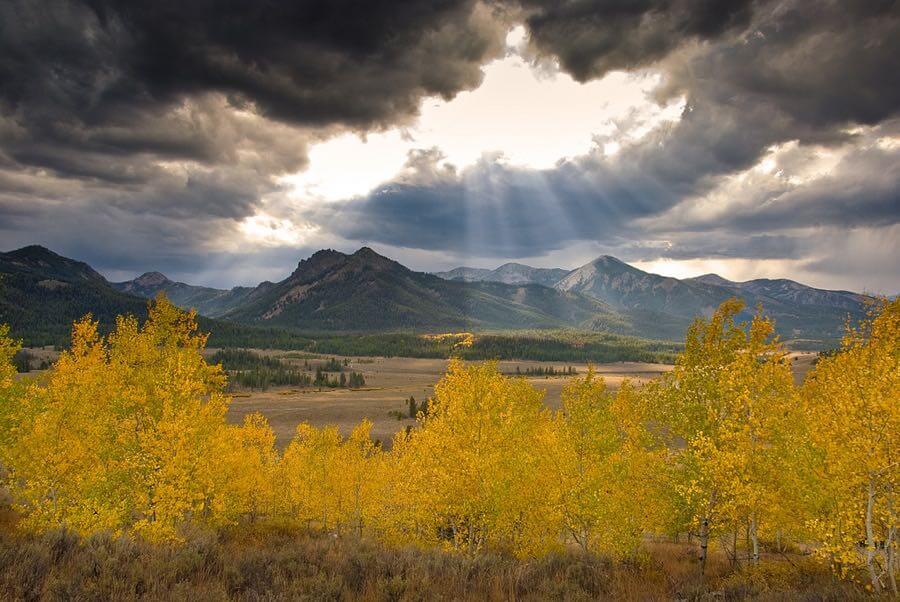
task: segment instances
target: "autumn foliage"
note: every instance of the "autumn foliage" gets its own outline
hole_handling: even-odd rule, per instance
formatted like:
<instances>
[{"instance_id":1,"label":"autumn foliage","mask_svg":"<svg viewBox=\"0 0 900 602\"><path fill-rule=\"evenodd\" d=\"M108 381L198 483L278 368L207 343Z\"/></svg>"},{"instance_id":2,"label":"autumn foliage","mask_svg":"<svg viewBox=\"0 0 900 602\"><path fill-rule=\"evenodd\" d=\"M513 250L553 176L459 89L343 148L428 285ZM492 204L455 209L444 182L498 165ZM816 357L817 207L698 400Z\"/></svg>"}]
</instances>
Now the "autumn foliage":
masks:
<instances>
[{"instance_id":1,"label":"autumn foliage","mask_svg":"<svg viewBox=\"0 0 900 602\"><path fill-rule=\"evenodd\" d=\"M794 385L790 362L769 320L759 314L748 325L735 322L742 303L728 300L707 320L698 320L687 333L685 348L670 375L642 387L628 382L613 392L592 369L564 387L562 408L554 413L543 404L542 394L523 379L501 375L495 364L452 363L414 428L398 434L389 452L372 440L368 421L347 434L302 423L288 447L280 452L264 416L251 414L241 425L227 424L226 374L203 359L204 336L197 333L195 317L158 298L144 325L127 316L105 337L89 317L74 324L71 348L41 377L16 382L10 362L17 345L0 328L0 455L8 488L25 529L40 532L62 527L84 534L106 532L156 541L179 541L185 530L286 521L339 536L364 534L390 544L440 548L469 556L498 551L531 558L570 548L619 559L640 557L648 536L688 536L696 543L701 572L713 545L752 568L764 552L794 545L810 551L843 578L866 577L872 590L897 590L900 474L900 301L882 301L868 322L849 332L839 353L821 360L800 388Z\"/></svg>"}]
</instances>

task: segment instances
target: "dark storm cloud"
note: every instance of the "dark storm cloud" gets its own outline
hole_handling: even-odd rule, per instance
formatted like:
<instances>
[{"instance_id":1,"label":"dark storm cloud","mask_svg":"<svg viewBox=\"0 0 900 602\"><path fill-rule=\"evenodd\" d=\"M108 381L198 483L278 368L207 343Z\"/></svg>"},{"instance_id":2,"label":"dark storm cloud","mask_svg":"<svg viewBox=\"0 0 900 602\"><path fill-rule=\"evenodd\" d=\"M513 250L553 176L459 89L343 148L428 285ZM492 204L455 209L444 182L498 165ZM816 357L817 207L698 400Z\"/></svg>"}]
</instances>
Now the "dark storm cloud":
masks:
<instances>
[{"instance_id":1,"label":"dark storm cloud","mask_svg":"<svg viewBox=\"0 0 900 602\"><path fill-rule=\"evenodd\" d=\"M175 262L162 245L174 245L178 256L202 252L202 242L258 210L266 194L277 192L274 176L299 170L306 164L308 143L344 130L364 131L407 121L416 114L421 97L435 95L446 98L480 83L482 63L501 52L506 28L485 8L470 0L369 1L243 2L187 1L121 2L114 0L14 0L0 3L0 219L8 230L14 216L39 215L50 221L69 220L85 240L128 263L119 251L130 239L104 235L109 229L160 235L160 249L137 245L164 262ZM57 224L30 220L32 238L45 237ZM75 254L87 250L73 243L59 250ZM183 233L186 223L196 230L193 236ZM97 220L80 217L93 212Z\"/></svg>"},{"instance_id":2,"label":"dark storm cloud","mask_svg":"<svg viewBox=\"0 0 900 602\"><path fill-rule=\"evenodd\" d=\"M513 167L489 156L473 167L453 171L438 166L435 153L415 153L406 172L366 197L320 207L301 217L343 238L402 247L505 257L534 257L582 241L599 241L629 259L713 257L778 258L812 253L815 246L791 230L807 227L889 228L900 222L897 148L876 143L872 136L898 137L889 127L900 113L900 10L896 1L778 0L561 0L458 0L261 2L66 0L0 2L0 231L6 241L41 242L113 269L130 269L151 260L153 268L188 272L211 260L204 253L235 232L235 223L265 207L267 197L280 193L275 177L304 167L309 143L346 130L365 132L410 121L425 96L449 97L480 84L482 64L503 52L503 39L510 22L524 20L535 60L558 60L560 68L582 82L616 70L651 69L663 77L654 95L661 103L683 97L686 109L678 122L664 124L610 158L598 150L543 171ZM831 175L802 182L767 181L723 199L734 211L691 213L685 207L717 191L779 146L851 148ZM269 250L250 262L282 260Z\"/></svg>"},{"instance_id":3,"label":"dark storm cloud","mask_svg":"<svg viewBox=\"0 0 900 602\"><path fill-rule=\"evenodd\" d=\"M529 256L564 247L575 240L600 239L620 233L634 219L655 214L700 186L697 182L678 175L675 167L664 180L645 166L657 156L644 156L642 148L624 151L614 163L594 155L562 163L552 169L541 171L504 165L492 157L486 157L476 165L460 172L437 169L434 163L423 163L417 156L402 176L365 197L337 205L326 205L315 213L314 221L323 221L345 238L374 241L395 246L437 250L442 249L501 257ZM432 162L441 157L431 155Z\"/></svg>"},{"instance_id":4,"label":"dark storm cloud","mask_svg":"<svg viewBox=\"0 0 900 602\"><path fill-rule=\"evenodd\" d=\"M13 115L22 126L43 138L66 142L80 137L79 143L126 153L138 150L203 160L211 160L221 151L196 132L141 127L148 120L155 122L186 99L213 91L226 94L233 108L252 108L267 117L306 126L350 125L362 128L390 124L414 114L423 95L452 96L481 82L480 64L501 50L503 29L470 0L408 1L400 8L392 1L270 2L229 3L209 1L120 2L97 0L74 2L60 0L38 3L26 1L4 3L0 10L0 95L5 113Z\"/></svg>"},{"instance_id":5,"label":"dark storm cloud","mask_svg":"<svg viewBox=\"0 0 900 602\"><path fill-rule=\"evenodd\" d=\"M432 249L449 248L478 255L531 257L564 247L575 241L655 237L635 221L663 215L686 200L710 194L728 178L755 165L773 146L793 142L802 145L853 146L859 137L850 128L885 123L900 112L900 79L895 77L900 53L900 12L895 3L784 2L746 3L677 2L648 4L604 2L526 3L533 45L560 58L562 67L583 80L611 69L655 63L665 77L656 94L662 100L683 96L687 105L679 122L659 128L610 159L597 152L543 171L513 168L486 161L463 172L429 180L406 176L348 205L337 227L341 233L393 245ZM819 225L884 226L900 222L897 152L869 147L852 151L832 176L788 187L756 203L738 204L735 214L676 223L685 232L722 231L714 245L687 244L672 249L668 257L787 257L802 248L790 244L789 235L767 235L784 229ZM666 231L664 216L655 231Z\"/></svg>"},{"instance_id":6,"label":"dark storm cloud","mask_svg":"<svg viewBox=\"0 0 900 602\"><path fill-rule=\"evenodd\" d=\"M262 154L271 144L286 152L268 154L266 171L297 169L305 162L304 136L294 133L293 149L278 141L280 131L253 133L236 114L241 110L297 126L370 128L410 118L424 95L449 96L480 83L480 64L500 50L503 30L471 1L409 2L399 11L393 2L136 2L51 0L39 3L28 0L0 4L0 121L5 162L51 170L66 177L103 179L115 183L152 180L152 175L121 166L124 161L146 162L149 157L193 161L211 165L233 164L244 159L235 151L243 147Z\"/></svg>"},{"instance_id":7,"label":"dark storm cloud","mask_svg":"<svg viewBox=\"0 0 900 602\"><path fill-rule=\"evenodd\" d=\"M521 0L533 43L540 52L558 58L563 68L582 82L612 70L642 67L665 57L673 50L690 41L712 39L727 33L741 32L749 24L754 3L749 0L732 0L725 2L713 0Z\"/></svg>"},{"instance_id":8,"label":"dark storm cloud","mask_svg":"<svg viewBox=\"0 0 900 602\"><path fill-rule=\"evenodd\" d=\"M900 223L900 150L885 150L868 148L850 153L827 175L805 185L799 186L774 197L752 210L748 208L726 217L719 222L740 231L788 228L799 228L810 225L857 227L862 226L878 227Z\"/></svg>"}]
</instances>

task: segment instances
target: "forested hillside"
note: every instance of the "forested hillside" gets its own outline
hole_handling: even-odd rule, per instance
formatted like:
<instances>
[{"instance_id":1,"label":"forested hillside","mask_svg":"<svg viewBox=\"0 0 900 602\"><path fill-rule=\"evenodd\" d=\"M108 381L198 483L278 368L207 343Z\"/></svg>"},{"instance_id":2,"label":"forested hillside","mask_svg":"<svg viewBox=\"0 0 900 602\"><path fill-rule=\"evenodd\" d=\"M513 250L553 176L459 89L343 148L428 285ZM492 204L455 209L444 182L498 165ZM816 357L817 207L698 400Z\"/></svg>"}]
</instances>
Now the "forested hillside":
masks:
<instances>
[{"instance_id":1,"label":"forested hillside","mask_svg":"<svg viewBox=\"0 0 900 602\"><path fill-rule=\"evenodd\" d=\"M160 273L148 273L132 281L111 284L87 264L60 256L40 246L0 254L0 316L30 345L61 344L68 336L71 322L90 312L99 320L102 331L110 329L117 314L146 315L145 301L163 292L179 307L199 310L201 327L212 334L212 345L308 349L319 338L331 352L338 353L336 341L342 337L394 333L418 334L451 331L545 331L554 350L559 339L547 330L582 330L582 343L601 333L656 340L679 340L694 317L709 315L717 305L734 295L746 303L741 318L750 318L754 307L762 306L782 337L807 348L825 349L837 346L845 322L861 320L872 298L843 291L823 291L785 280L736 283L712 276L681 280L649 274L610 257L603 257L569 273L552 288L535 283L513 284L488 280L478 281L449 280L411 270L365 247L350 255L331 250L321 251L302 261L291 275L279 282L223 290L172 282ZM528 266L508 265L497 269L516 280ZM564 354L551 359L607 359L612 355ZM510 341L504 342L496 357L509 357ZM549 357L532 350L527 357L537 359ZM493 357L472 350L473 357ZM524 350L524 337L515 337ZM480 350L489 341L482 336ZM387 348L378 355L395 353Z\"/></svg>"}]
</instances>

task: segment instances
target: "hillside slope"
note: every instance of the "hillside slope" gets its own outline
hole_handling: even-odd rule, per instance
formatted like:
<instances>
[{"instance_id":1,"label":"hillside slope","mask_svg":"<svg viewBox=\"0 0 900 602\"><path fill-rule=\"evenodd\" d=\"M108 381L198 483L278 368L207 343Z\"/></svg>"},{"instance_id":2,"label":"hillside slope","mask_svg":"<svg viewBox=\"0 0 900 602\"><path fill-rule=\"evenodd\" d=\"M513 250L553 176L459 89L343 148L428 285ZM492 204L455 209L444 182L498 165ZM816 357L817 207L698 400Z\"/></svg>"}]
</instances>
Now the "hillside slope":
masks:
<instances>
[{"instance_id":1,"label":"hillside slope","mask_svg":"<svg viewBox=\"0 0 900 602\"><path fill-rule=\"evenodd\" d=\"M272 286L249 303L225 314L225 318L245 322L288 326L308 329L367 330L458 328L540 328L582 325L603 314L614 321L614 313L603 303L580 295L532 284L516 286L493 282L448 281L433 275L413 271L367 248L363 248L350 255L329 250L321 251L300 262L297 268L287 279Z\"/></svg>"},{"instance_id":2,"label":"hillside slope","mask_svg":"<svg viewBox=\"0 0 900 602\"><path fill-rule=\"evenodd\" d=\"M87 264L61 256L41 246L29 246L13 251L0 254L0 323L9 323L13 336L26 338L30 344L54 344L71 331L72 322L89 313L96 319L107 325L113 323L117 315L126 314L146 316L146 300L114 290L104 278Z\"/></svg>"},{"instance_id":3,"label":"hillside slope","mask_svg":"<svg viewBox=\"0 0 900 602\"><path fill-rule=\"evenodd\" d=\"M460 280L470 282L498 282L508 284L539 284L549 287L553 286L570 272L566 270L557 268L537 268L517 263L507 263L493 270L477 268L461 267L448 271L433 274L447 280Z\"/></svg>"},{"instance_id":4,"label":"hillside slope","mask_svg":"<svg viewBox=\"0 0 900 602\"><path fill-rule=\"evenodd\" d=\"M164 275L158 272L148 272L135 279L123 282L111 283L113 287L122 292L136 296L153 299L162 291L172 302L180 307L196 309L198 313L210 317L218 317L248 301L252 294L260 287L237 287L227 290L193 285L172 281Z\"/></svg>"}]
</instances>

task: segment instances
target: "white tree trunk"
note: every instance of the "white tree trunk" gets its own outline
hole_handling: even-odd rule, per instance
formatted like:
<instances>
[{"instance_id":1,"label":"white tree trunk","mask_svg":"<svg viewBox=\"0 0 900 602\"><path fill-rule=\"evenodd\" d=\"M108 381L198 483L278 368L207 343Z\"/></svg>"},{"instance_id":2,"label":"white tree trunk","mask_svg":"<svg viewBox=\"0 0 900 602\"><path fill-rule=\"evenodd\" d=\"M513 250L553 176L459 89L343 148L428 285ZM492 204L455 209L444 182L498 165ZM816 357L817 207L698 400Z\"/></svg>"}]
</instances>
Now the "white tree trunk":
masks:
<instances>
[{"instance_id":1,"label":"white tree trunk","mask_svg":"<svg viewBox=\"0 0 900 602\"><path fill-rule=\"evenodd\" d=\"M875 544L873 521L875 497L874 482L872 477L870 477L868 489L865 524L867 541L866 552L866 562L872 584L873 589L875 593L881 593L881 585L875 564L876 551Z\"/></svg>"},{"instance_id":2,"label":"white tree trunk","mask_svg":"<svg viewBox=\"0 0 900 602\"><path fill-rule=\"evenodd\" d=\"M707 559L708 551L709 527L709 520L707 517L703 517L700 522L699 537L699 541L700 547L699 554L700 570L702 576L705 571L705 567Z\"/></svg>"},{"instance_id":3,"label":"white tree trunk","mask_svg":"<svg viewBox=\"0 0 900 602\"><path fill-rule=\"evenodd\" d=\"M751 562L754 564L758 564L760 559L759 545L757 527L755 516L751 518L749 526L749 534L751 542L752 550Z\"/></svg>"}]
</instances>

